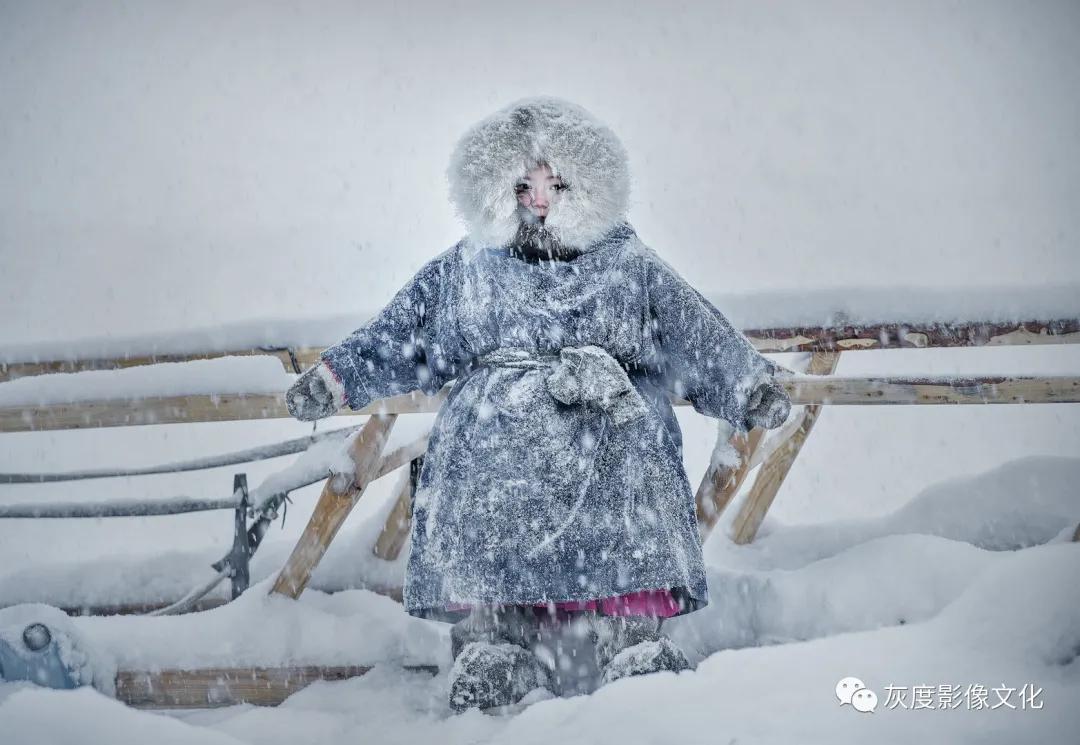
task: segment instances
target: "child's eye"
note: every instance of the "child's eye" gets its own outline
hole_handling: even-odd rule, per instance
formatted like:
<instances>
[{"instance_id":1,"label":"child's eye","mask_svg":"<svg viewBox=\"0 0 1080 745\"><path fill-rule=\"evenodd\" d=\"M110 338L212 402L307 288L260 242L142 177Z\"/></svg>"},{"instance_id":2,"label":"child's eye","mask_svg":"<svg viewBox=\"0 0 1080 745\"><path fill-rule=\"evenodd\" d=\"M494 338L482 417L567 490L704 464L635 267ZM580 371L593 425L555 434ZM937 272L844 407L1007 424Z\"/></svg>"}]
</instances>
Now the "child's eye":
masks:
<instances>
[{"instance_id":1,"label":"child's eye","mask_svg":"<svg viewBox=\"0 0 1080 745\"><path fill-rule=\"evenodd\" d=\"M567 185L562 183L557 183L552 186L552 189L556 191L563 191L569 188Z\"/></svg>"},{"instance_id":2,"label":"child's eye","mask_svg":"<svg viewBox=\"0 0 1080 745\"><path fill-rule=\"evenodd\" d=\"M519 195L525 193L530 190L530 186L526 183L519 183L514 186L514 192Z\"/></svg>"}]
</instances>

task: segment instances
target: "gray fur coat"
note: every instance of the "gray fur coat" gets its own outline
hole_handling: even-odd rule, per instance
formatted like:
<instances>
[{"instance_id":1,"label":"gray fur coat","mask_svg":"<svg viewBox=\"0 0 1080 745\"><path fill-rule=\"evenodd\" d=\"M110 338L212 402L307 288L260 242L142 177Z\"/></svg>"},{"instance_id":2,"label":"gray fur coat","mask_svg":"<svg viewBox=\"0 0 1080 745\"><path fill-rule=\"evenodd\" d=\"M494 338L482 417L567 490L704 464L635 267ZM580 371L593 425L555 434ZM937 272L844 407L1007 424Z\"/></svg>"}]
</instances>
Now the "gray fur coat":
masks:
<instances>
[{"instance_id":1,"label":"gray fur coat","mask_svg":"<svg viewBox=\"0 0 1080 745\"><path fill-rule=\"evenodd\" d=\"M615 135L578 107L551 98L518 102L477 125L459 142L450 168L451 196L469 227L469 237L425 265L375 318L322 356L343 384L349 407L360 409L377 399L417 390L435 393L447 382L456 381L436 420L418 484L404 598L407 610L414 615L451 620L461 615L446 606L481 603L527 604L608 597L647 589L670 588L687 612L709 602L691 490L681 459L681 434L667 394L687 398L699 412L742 426L749 393L776 371L726 319L640 240L625 220L628 192L627 158ZM513 183L538 162L548 163L570 188L548 213L547 226L565 244L582 252L571 260L528 263L506 248L517 228ZM625 369L639 407L630 416L613 416L606 399L554 397L547 382L559 365L560 349L598 346ZM509 362L496 352L510 349L525 364Z\"/></svg>"}]
</instances>

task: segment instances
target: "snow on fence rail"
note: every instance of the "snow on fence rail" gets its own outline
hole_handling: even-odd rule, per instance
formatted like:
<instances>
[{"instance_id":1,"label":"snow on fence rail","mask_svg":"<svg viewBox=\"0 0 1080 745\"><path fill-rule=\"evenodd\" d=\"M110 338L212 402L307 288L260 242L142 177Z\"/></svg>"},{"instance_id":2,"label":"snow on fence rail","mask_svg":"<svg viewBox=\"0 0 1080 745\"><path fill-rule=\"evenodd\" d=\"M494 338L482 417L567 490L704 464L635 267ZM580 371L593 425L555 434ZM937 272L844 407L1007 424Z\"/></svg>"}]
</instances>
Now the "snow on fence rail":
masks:
<instances>
[{"instance_id":1,"label":"snow on fence rail","mask_svg":"<svg viewBox=\"0 0 1080 745\"><path fill-rule=\"evenodd\" d=\"M761 353L831 351L852 351L868 349L928 348L1080 343L1080 318L1050 320L943 322L900 322L747 328L743 332ZM120 353L106 356L92 354L90 350L68 354L48 349L38 352L26 349L0 356L0 382L44 374L120 369L155 364L263 355L276 357L287 372L298 373L318 360L324 347L288 345L231 346L198 349L188 352L146 351L136 344Z\"/></svg>"},{"instance_id":2,"label":"snow on fence rail","mask_svg":"<svg viewBox=\"0 0 1080 745\"><path fill-rule=\"evenodd\" d=\"M270 445L255 447L221 455L171 462L154 466L135 468L92 469L54 473L0 473L0 484L18 484L49 483L184 472L209 469L262 460L266 460L299 453L328 438L341 437L360 428L356 426L316 433Z\"/></svg>"}]
</instances>

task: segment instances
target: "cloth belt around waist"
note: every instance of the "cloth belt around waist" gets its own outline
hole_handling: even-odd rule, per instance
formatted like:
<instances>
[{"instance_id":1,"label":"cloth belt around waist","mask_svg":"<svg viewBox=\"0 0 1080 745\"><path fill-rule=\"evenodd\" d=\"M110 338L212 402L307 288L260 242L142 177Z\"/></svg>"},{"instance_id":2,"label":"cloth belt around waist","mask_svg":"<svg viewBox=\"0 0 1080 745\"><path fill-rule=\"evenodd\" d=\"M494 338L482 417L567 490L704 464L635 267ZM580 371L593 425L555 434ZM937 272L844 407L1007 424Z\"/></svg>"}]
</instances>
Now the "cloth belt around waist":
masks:
<instances>
[{"instance_id":1,"label":"cloth belt around waist","mask_svg":"<svg viewBox=\"0 0 1080 745\"><path fill-rule=\"evenodd\" d=\"M563 347L557 354L540 352L514 347L502 347L480 356L477 360L480 366L525 370L550 369L550 373L545 379L546 388L554 398L567 405L594 404L610 416L614 424L620 426L644 416L648 409L644 400L631 381L620 363L601 347L593 345L578 347Z\"/></svg>"}]
</instances>

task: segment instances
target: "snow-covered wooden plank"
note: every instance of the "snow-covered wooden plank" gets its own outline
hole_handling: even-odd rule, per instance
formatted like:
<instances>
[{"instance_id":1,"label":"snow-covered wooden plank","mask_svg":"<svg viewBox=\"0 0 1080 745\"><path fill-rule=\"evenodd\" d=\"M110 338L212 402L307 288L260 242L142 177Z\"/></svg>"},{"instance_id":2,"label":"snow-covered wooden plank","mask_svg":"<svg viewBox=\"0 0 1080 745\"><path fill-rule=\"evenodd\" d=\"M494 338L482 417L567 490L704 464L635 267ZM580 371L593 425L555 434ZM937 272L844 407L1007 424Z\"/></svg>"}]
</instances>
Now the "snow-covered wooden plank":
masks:
<instances>
[{"instance_id":1,"label":"snow-covered wooden plank","mask_svg":"<svg viewBox=\"0 0 1080 745\"><path fill-rule=\"evenodd\" d=\"M1008 323L983 321L954 323L915 323L895 322L860 325L815 326L796 328L773 328L747 329L742 331L760 352L854 351L874 349L927 348L1059 344L1080 343L1080 318L1049 321L1032 320Z\"/></svg>"},{"instance_id":2,"label":"snow-covered wooden plank","mask_svg":"<svg viewBox=\"0 0 1080 745\"><path fill-rule=\"evenodd\" d=\"M57 607L68 615L75 616L149 615L178 601L179 597L140 602L114 603L84 603L77 605L66 604L60 600L47 603ZM309 584L312 588L328 594L349 590L363 589L390 599L398 603L403 602L403 587L399 585L386 585L362 582L351 584L347 587L340 587ZM193 604L189 612L198 612L215 608L230 602L229 598L218 595L211 595L200 599ZM7 607L7 603L0 599L0 608Z\"/></svg>"},{"instance_id":3,"label":"snow-covered wooden plank","mask_svg":"<svg viewBox=\"0 0 1080 745\"><path fill-rule=\"evenodd\" d=\"M164 516L216 510L235 509L238 502L232 498L211 499L180 496L150 501L128 499L109 502L64 502L0 504L0 519L48 519L134 517Z\"/></svg>"},{"instance_id":4,"label":"snow-covered wooden plank","mask_svg":"<svg viewBox=\"0 0 1080 745\"><path fill-rule=\"evenodd\" d=\"M53 519L163 516L213 510L236 509L239 498L235 495L225 498L204 498L185 496L177 496L150 501L129 499L111 501L73 502L31 502L0 505L0 519ZM429 433L425 434L390 451L381 458L374 474L368 481L375 481L420 457L426 452ZM310 476L310 467L284 478L278 475L273 482L274 494L291 492L326 479L326 471L317 471L314 477ZM267 488L261 484L255 495ZM340 435L342 429L331 434Z\"/></svg>"},{"instance_id":5,"label":"snow-covered wooden plank","mask_svg":"<svg viewBox=\"0 0 1080 745\"><path fill-rule=\"evenodd\" d=\"M101 616L150 615L155 611L165 608L176 603L180 598L176 597L170 599L142 602L112 603L99 602L76 605L69 605L53 602L48 604L53 605L70 616ZM200 599L193 604L189 612L199 612L219 607L230 602L230 598L217 595L211 595Z\"/></svg>"},{"instance_id":6,"label":"snow-covered wooden plank","mask_svg":"<svg viewBox=\"0 0 1080 745\"><path fill-rule=\"evenodd\" d=\"M788 377L782 381L794 404L813 405L925 405L960 404L1080 403L1080 377L1073 376L881 377L862 378L828 376L814 377Z\"/></svg>"},{"instance_id":7,"label":"snow-covered wooden plank","mask_svg":"<svg viewBox=\"0 0 1080 745\"><path fill-rule=\"evenodd\" d=\"M383 416L372 416L350 444L349 454L354 464L354 472L348 476L341 474L328 479L310 519L294 549L271 589L271 593L296 598L303 592L314 569L318 564L329 545L378 470L382 451L397 417L394 413Z\"/></svg>"},{"instance_id":8,"label":"snow-covered wooden plank","mask_svg":"<svg viewBox=\"0 0 1080 745\"><path fill-rule=\"evenodd\" d=\"M831 377L789 377L782 380L794 404L849 405L1002 404L1007 403L1080 403L1080 377L1070 376L893 377L843 378ZM0 432L41 431L155 424L245 420L290 417L280 394L221 394L142 398L133 400L81 401L40 406L14 405L0 407ZM381 400L358 412L343 410L340 415L389 413L400 414L437 412L449 389L445 388L435 396L411 394ZM674 405L688 405L686 401L673 400Z\"/></svg>"},{"instance_id":9,"label":"snow-covered wooden plank","mask_svg":"<svg viewBox=\"0 0 1080 745\"><path fill-rule=\"evenodd\" d=\"M153 466L133 468L101 468L49 473L0 473L0 484L54 483L59 482L173 473L212 469L232 465L276 458L299 453L322 441L331 438L343 437L360 427L345 427L339 429L316 433L269 445L260 446L224 454L169 462Z\"/></svg>"},{"instance_id":10,"label":"snow-covered wooden plank","mask_svg":"<svg viewBox=\"0 0 1080 745\"><path fill-rule=\"evenodd\" d=\"M341 666L295 666L275 668L256 667L242 668L173 669L156 671L120 671L116 678L116 698L130 707L151 709L201 709L247 704L263 706L277 706L289 696L316 681L340 681L364 675L371 670L371 666L345 665ZM404 669L435 675L439 671L435 665L413 665Z\"/></svg>"},{"instance_id":11,"label":"snow-covered wooden plank","mask_svg":"<svg viewBox=\"0 0 1080 745\"><path fill-rule=\"evenodd\" d=\"M116 680L116 698L122 702L135 708L169 709L214 708L245 703L275 707L292 694L318 680L343 680L365 674L370 670L370 666L338 666L332 667L302 666L277 668L214 668L198 670L124 671L118 673Z\"/></svg>"},{"instance_id":12,"label":"snow-covered wooden plank","mask_svg":"<svg viewBox=\"0 0 1080 745\"><path fill-rule=\"evenodd\" d=\"M15 405L0 407L0 432L39 431L161 424L290 418L282 394L256 394L231 393L208 395L187 395L67 402L39 406ZM403 414L436 412L449 390L445 387L438 395L408 394L378 401L358 412L343 409L338 416L349 416L385 413Z\"/></svg>"},{"instance_id":13,"label":"snow-covered wooden plank","mask_svg":"<svg viewBox=\"0 0 1080 745\"><path fill-rule=\"evenodd\" d=\"M371 480L376 480L422 456L426 453L430 430L419 437L386 453L382 458L375 474Z\"/></svg>"},{"instance_id":14,"label":"snow-covered wooden plank","mask_svg":"<svg viewBox=\"0 0 1080 745\"><path fill-rule=\"evenodd\" d=\"M48 359L31 361L0 362L0 382L36 375L122 369L157 364L216 359L227 357L272 356L277 358L287 372L293 373L307 368L318 360L323 348L238 347L234 349L198 351L187 353L170 353L129 356Z\"/></svg>"}]
</instances>

